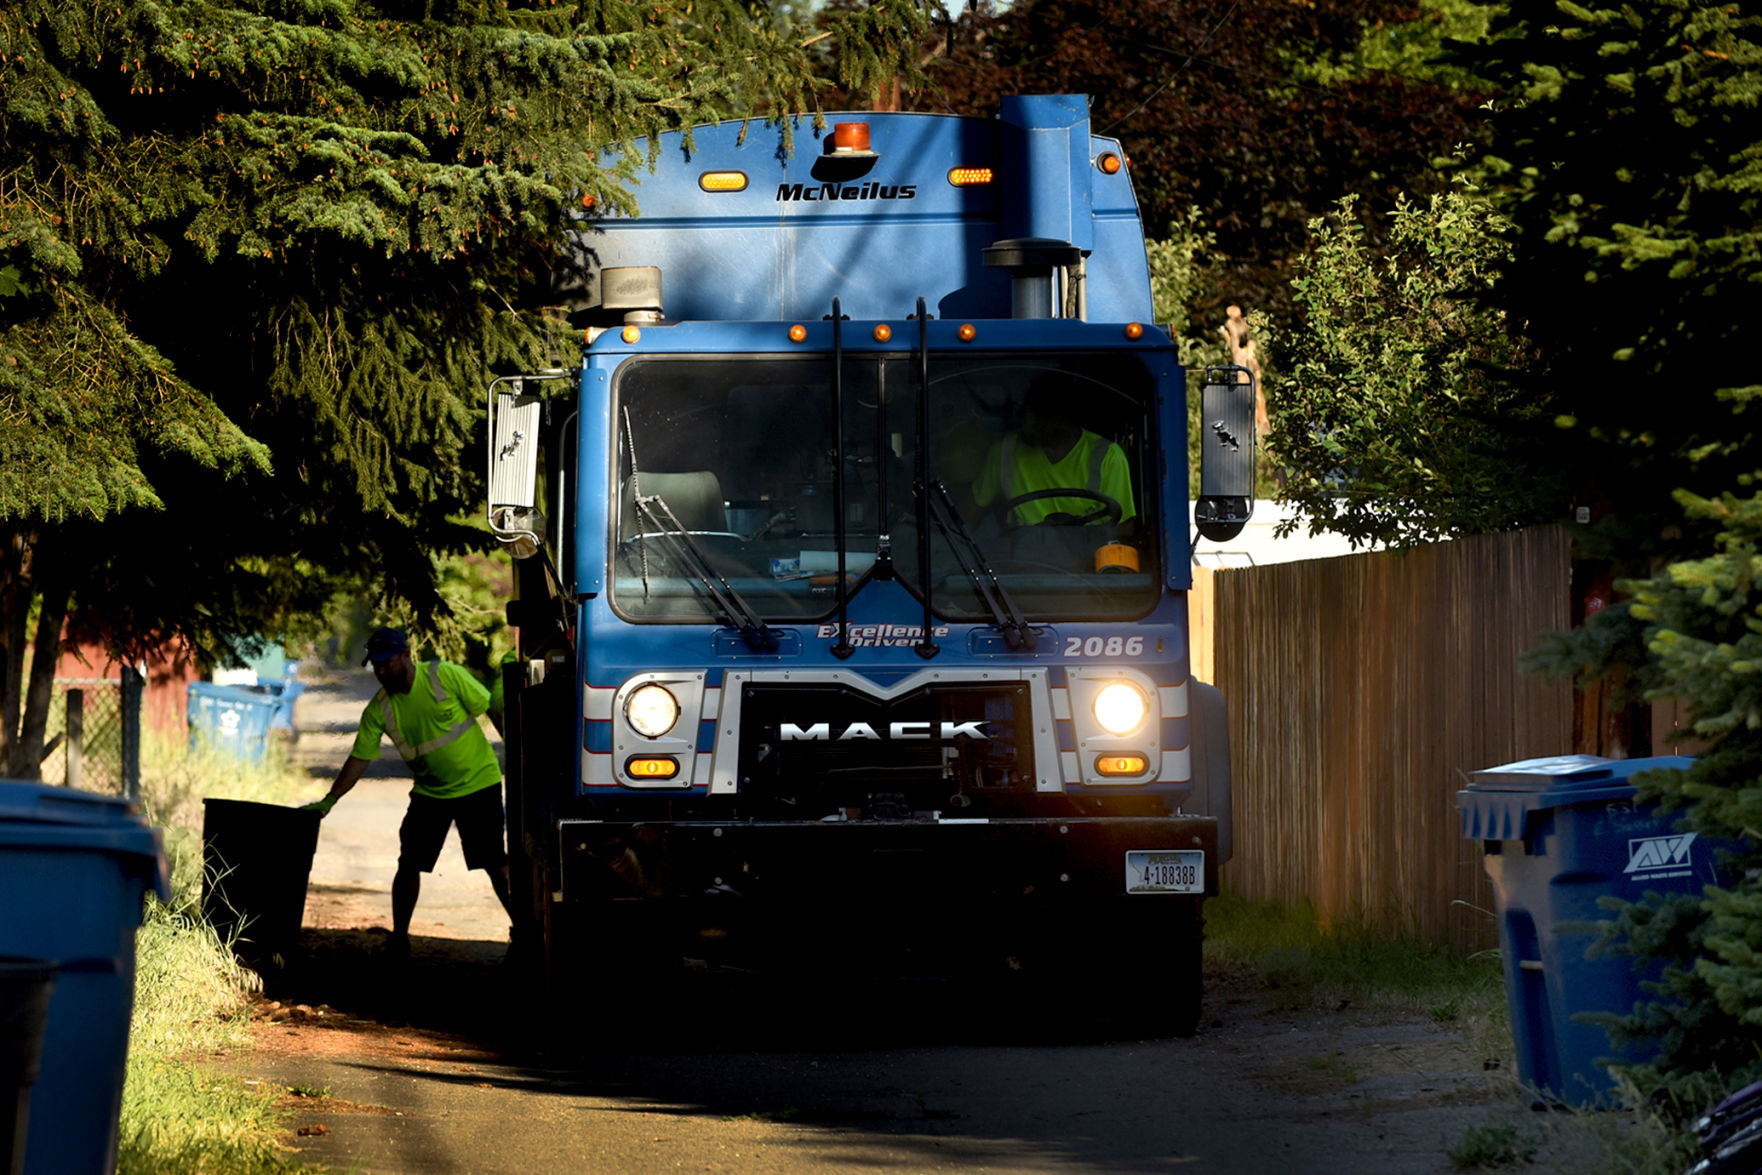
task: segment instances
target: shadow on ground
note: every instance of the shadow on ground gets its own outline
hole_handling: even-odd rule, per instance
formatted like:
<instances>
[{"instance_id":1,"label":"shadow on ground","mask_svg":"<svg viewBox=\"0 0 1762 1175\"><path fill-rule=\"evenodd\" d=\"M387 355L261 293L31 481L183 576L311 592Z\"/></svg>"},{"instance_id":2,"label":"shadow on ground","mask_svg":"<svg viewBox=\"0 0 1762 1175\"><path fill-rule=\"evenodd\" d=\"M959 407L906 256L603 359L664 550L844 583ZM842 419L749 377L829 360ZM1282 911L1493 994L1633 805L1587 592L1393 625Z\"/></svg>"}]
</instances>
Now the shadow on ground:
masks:
<instances>
[{"instance_id":1,"label":"shadow on ground","mask_svg":"<svg viewBox=\"0 0 1762 1175\"><path fill-rule=\"evenodd\" d=\"M1027 987L977 976L911 978L832 972L809 974L709 967L688 961L683 973L658 986L651 977L632 978L628 988L609 987L617 1001L596 1002L590 992L550 991L536 968L508 957L507 943L413 936L410 957L397 958L387 950L388 934L380 929L308 929L302 933L300 953L283 967L264 969L265 998L286 1005L326 1006L354 1020L461 1037L510 1064L548 1064L574 1056L639 1051L645 1053L754 1052L946 1045L1062 1045L1132 1038L1130 1027L1115 1020L1119 1000L1064 996L1054 1020ZM615 976L618 961L609 958L605 968Z\"/></svg>"}]
</instances>

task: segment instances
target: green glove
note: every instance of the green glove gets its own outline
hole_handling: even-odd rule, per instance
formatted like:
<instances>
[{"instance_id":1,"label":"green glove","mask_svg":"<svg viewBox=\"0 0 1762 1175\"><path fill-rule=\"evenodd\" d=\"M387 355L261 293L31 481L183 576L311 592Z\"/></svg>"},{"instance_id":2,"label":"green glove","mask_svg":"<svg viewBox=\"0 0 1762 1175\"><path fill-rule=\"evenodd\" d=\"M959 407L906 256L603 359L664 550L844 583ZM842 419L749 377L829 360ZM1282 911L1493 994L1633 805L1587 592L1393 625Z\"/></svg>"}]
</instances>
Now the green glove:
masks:
<instances>
[{"instance_id":1,"label":"green glove","mask_svg":"<svg viewBox=\"0 0 1762 1175\"><path fill-rule=\"evenodd\" d=\"M335 805L337 797L327 796L316 801L303 806L300 810L310 810L319 812L321 817L327 816Z\"/></svg>"}]
</instances>

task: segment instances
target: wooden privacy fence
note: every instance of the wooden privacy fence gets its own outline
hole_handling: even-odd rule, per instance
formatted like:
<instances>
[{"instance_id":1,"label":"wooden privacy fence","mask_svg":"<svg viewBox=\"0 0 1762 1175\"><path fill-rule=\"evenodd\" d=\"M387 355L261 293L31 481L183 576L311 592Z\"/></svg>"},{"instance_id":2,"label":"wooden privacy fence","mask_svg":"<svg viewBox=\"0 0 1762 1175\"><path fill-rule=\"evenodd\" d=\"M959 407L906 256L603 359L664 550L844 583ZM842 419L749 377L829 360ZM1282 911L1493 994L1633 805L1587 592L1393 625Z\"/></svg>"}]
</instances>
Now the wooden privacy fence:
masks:
<instances>
[{"instance_id":1,"label":"wooden privacy fence","mask_svg":"<svg viewBox=\"0 0 1762 1175\"><path fill-rule=\"evenodd\" d=\"M1525 676L1517 661L1542 632L1569 626L1569 540L1560 528L1548 527L1426 546L1402 554L1378 553L1240 569L1194 572L1194 674L1220 686L1229 708L1234 770L1234 858L1222 875L1226 892L1287 902L1312 901L1325 923L1348 917L1469 950L1496 942L1479 842L1461 840L1454 798L1467 772L1524 758L1571 752L1573 697L1568 683Z\"/></svg>"}]
</instances>

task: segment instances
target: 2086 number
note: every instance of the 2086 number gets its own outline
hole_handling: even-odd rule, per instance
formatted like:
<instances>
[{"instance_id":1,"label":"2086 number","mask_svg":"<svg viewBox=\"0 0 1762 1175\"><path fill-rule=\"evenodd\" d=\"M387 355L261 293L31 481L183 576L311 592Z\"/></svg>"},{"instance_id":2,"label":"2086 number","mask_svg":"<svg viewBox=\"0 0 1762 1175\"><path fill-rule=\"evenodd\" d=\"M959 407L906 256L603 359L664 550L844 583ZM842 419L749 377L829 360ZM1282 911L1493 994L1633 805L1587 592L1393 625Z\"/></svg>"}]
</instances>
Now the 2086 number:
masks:
<instances>
[{"instance_id":1,"label":"2086 number","mask_svg":"<svg viewBox=\"0 0 1762 1175\"><path fill-rule=\"evenodd\" d=\"M1068 637L1064 652L1066 657L1138 657L1144 654L1144 638L1140 636L1123 637L1116 635L1107 637L1093 636L1086 638L1075 636Z\"/></svg>"}]
</instances>

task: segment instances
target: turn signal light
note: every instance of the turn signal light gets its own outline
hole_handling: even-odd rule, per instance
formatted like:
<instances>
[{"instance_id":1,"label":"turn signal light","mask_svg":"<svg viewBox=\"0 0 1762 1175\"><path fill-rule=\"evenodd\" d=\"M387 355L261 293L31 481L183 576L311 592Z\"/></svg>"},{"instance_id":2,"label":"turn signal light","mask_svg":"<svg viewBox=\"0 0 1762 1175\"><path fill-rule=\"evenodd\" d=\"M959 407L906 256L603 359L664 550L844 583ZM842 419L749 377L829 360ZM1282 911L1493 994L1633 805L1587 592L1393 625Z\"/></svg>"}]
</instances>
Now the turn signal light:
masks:
<instances>
[{"instance_id":1,"label":"turn signal light","mask_svg":"<svg viewBox=\"0 0 1762 1175\"><path fill-rule=\"evenodd\" d=\"M633 758L626 763L626 773L633 778L668 779L675 777L679 771L679 762L674 758L668 756Z\"/></svg>"},{"instance_id":2,"label":"turn signal light","mask_svg":"<svg viewBox=\"0 0 1762 1175\"><path fill-rule=\"evenodd\" d=\"M744 172L736 171L712 171L701 174L699 182L701 190L709 192L736 192L745 190L748 185L748 178Z\"/></svg>"},{"instance_id":3,"label":"turn signal light","mask_svg":"<svg viewBox=\"0 0 1762 1175\"><path fill-rule=\"evenodd\" d=\"M1102 776L1121 777L1139 776L1148 772L1148 760L1146 756L1136 753L1099 756L1096 762L1096 772Z\"/></svg>"},{"instance_id":4,"label":"turn signal light","mask_svg":"<svg viewBox=\"0 0 1762 1175\"><path fill-rule=\"evenodd\" d=\"M1142 324L1133 322L1126 325L1124 329L1125 338L1135 341L1141 339L1145 330Z\"/></svg>"},{"instance_id":5,"label":"turn signal light","mask_svg":"<svg viewBox=\"0 0 1762 1175\"><path fill-rule=\"evenodd\" d=\"M623 328L620 336L625 343L630 344L635 344L641 339L641 332L640 328L634 325L628 325Z\"/></svg>"},{"instance_id":6,"label":"turn signal light","mask_svg":"<svg viewBox=\"0 0 1762 1175\"><path fill-rule=\"evenodd\" d=\"M955 167L948 172L948 182L954 186L977 186L991 184L995 175L990 167Z\"/></svg>"},{"instance_id":7,"label":"turn signal light","mask_svg":"<svg viewBox=\"0 0 1762 1175\"><path fill-rule=\"evenodd\" d=\"M891 327L884 323L875 325L873 332L873 338L878 342L884 343L890 341L892 334Z\"/></svg>"},{"instance_id":8,"label":"turn signal light","mask_svg":"<svg viewBox=\"0 0 1762 1175\"><path fill-rule=\"evenodd\" d=\"M1097 166L1104 173L1110 175L1117 174L1122 168L1123 164L1120 156L1109 151L1099 156L1097 160Z\"/></svg>"},{"instance_id":9,"label":"turn signal light","mask_svg":"<svg viewBox=\"0 0 1762 1175\"><path fill-rule=\"evenodd\" d=\"M805 341L807 334L807 330L805 326L800 324L795 324L790 327L788 331L788 337L792 342L799 343Z\"/></svg>"},{"instance_id":10,"label":"turn signal light","mask_svg":"<svg viewBox=\"0 0 1762 1175\"><path fill-rule=\"evenodd\" d=\"M976 329L972 324L968 323L960 326L957 331L958 338L963 342L971 342L976 336Z\"/></svg>"}]
</instances>

